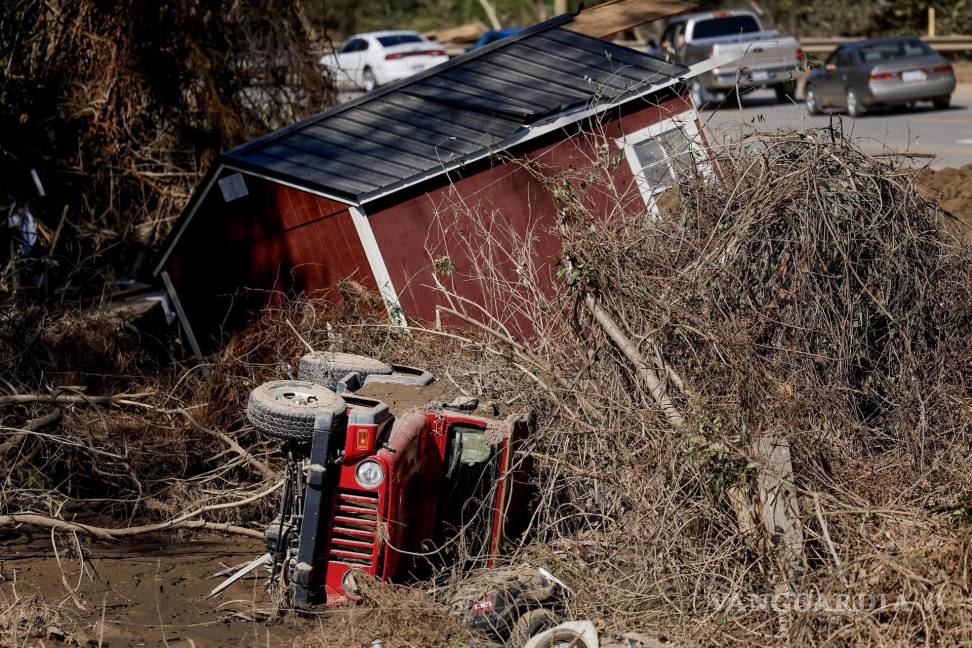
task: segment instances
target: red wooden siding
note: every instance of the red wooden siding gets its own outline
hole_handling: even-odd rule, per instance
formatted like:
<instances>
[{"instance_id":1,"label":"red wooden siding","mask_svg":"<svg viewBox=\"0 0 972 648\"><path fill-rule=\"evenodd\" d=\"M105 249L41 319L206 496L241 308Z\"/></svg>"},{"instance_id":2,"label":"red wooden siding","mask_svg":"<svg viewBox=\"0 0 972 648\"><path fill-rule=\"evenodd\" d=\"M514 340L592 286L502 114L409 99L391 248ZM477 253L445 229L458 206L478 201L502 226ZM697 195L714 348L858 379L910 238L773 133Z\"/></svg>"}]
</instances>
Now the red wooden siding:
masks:
<instances>
[{"instance_id":1,"label":"red wooden siding","mask_svg":"<svg viewBox=\"0 0 972 648\"><path fill-rule=\"evenodd\" d=\"M515 247L513 237L529 237L533 242L533 264L549 284L555 281L556 257L561 250L555 233L559 207L547 188L517 161L509 161L460 179L451 184L368 215L374 234L405 314L410 321L433 321L436 304L443 302L434 289L436 278L455 292L474 301L488 304L493 312L504 313L505 325L526 334L530 324L512 308L507 294L484 294L476 250L482 250L480 236L484 225L472 223L467 214L473 213L489 230L503 251L491 254L494 269L510 279L527 260L506 254ZM620 158L620 150L614 143L616 139L692 108L685 98L677 98L658 106L649 106L601 126L597 137L585 132L527 153L523 158L540 163L552 171L585 171L602 152L598 147L607 142L609 154ZM626 197L625 211L638 212L646 208L627 163L622 159L605 172L609 183L613 183L617 194ZM602 216L619 203L613 195L587 190L584 198L590 212ZM432 260L448 257L454 269L450 275L432 273Z\"/></svg>"},{"instance_id":2,"label":"red wooden siding","mask_svg":"<svg viewBox=\"0 0 972 648\"><path fill-rule=\"evenodd\" d=\"M252 310L265 306L274 293L340 296L334 289L340 280L350 278L371 289L377 287L346 205L253 176L244 176L249 195L227 203L215 184L198 209L166 265L197 337L205 347L225 329L232 331L244 323ZM222 177L234 173L224 170Z\"/></svg>"}]
</instances>

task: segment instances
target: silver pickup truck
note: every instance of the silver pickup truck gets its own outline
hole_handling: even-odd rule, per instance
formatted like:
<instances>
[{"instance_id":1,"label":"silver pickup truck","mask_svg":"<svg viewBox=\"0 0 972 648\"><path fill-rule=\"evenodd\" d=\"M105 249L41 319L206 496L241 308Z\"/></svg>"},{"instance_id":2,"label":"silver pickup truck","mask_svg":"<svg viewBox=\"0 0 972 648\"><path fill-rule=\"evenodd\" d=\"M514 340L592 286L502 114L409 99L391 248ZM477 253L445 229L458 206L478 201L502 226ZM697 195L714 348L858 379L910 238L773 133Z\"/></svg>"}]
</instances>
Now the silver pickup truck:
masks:
<instances>
[{"instance_id":1,"label":"silver pickup truck","mask_svg":"<svg viewBox=\"0 0 972 648\"><path fill-rule=\"evenodd\" d=\"M678 62L688 65L717 56L730 55L735 63L717 68L694 79L691 86L692 97L698 107L735 91L772 86L779 102L792 101L796 90L796 83L803 61L803 53L795 36L781 35L774 31L765 31L756 14L747 11L721 10L676 16L669 21L661 38L661 48Z\"/></svg>"}]
</instances>

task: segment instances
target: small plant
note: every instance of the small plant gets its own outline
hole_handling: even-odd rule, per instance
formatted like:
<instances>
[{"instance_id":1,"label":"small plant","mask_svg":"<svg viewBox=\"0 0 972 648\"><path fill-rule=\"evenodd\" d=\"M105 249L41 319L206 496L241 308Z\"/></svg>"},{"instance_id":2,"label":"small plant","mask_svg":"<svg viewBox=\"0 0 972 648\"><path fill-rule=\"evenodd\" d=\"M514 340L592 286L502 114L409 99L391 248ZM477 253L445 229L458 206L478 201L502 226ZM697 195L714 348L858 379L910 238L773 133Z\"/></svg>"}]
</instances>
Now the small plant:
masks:
<instances>
[{"instance_id":1,"label":"small plant","mask_svg":"<svg viewBox=\"0 0 972 648\"><path fill-rule=\"evenodd\" d=\"M444 276L451 276L455 269L454 263L449 256L444 255L433 259L433 266L435 273Z\"/></svg>"}]
</instances>

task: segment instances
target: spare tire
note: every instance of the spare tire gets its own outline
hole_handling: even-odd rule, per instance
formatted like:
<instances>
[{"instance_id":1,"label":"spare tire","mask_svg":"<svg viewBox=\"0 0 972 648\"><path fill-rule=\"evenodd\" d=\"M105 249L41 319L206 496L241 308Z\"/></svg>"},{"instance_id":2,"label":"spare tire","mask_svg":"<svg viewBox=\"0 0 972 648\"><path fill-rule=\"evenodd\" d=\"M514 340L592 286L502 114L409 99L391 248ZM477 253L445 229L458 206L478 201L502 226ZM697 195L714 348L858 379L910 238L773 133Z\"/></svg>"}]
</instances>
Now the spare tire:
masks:
<instances>
[{"instance_id":1,"label":"spare tire","mask_svg":"<svg viewBox=\"0 0 972 648\"><path fill-rule=\"evenodd\" d=\"M303 356L300 360L298 376L300 380L314 382L332 388L345 376L349 373L354 372L358 373L362 381L369 375L390 375L393 371L391 366L373 358L349 353L327 352L313 352Z\"/></svg>"},{"instance_id":2,"label":"spare tire","mask_svg":"<svg viewBox=\"0 0 972 648\"><path fill-rule=\"evenodd\" d=\"M247 415L253 426L262 433L275 437L290 440L310 440L313 436L316 415L323 411L339 414L346 411L346 404L340 396L320 384L304 381L283 380L264 383L252 391L249 398Z\"/></svg>"}]
</instances>

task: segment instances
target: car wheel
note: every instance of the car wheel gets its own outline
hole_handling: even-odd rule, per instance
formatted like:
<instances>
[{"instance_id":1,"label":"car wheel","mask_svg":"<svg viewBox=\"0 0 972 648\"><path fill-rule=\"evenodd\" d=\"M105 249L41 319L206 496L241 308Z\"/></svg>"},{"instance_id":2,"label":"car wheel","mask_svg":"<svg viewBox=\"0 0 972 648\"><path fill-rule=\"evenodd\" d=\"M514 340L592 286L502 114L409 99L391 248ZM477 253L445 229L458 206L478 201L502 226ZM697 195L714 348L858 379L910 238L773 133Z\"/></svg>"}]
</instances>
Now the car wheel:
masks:
<instances>
[{"instance_id":1,"label":"car wheel","mask_svg":"<svg viewBox=\"0 0 972 648\"><path fill-rule=\"evenodd\" d=\"M559 625L560 620L557 614L547 608L539 608L527 612L519 617L513 626L510 635L508 645L514 648L523 648L531 638L540 633Z\"/></svg>"},{"instance_id":2,"label":"car wheel","mask_svg":"<svg viewBox=\"0 0 972 648\"><path fill-rule=\"evenodd\" d=\"M804 92L805 96L805 105L807 110L810 115L817 115L821 113L821 107L814 91L812 87L807 87Z\"/></svg>"},{"instance_id":3,"label":"car wheel","mask_svg":"<svg viewBox=\"0 0 972 648\"><path fill-rule=\"evenodd\" d=\"M774 87L777 103L789 103L793 101L796 95L797 85L795 81L789 81Z\"/></svg>"},{"instance_id":4,"label":"car wheel","mask_svg":"<svg viewBox=\"0 0 972 648\"><path fill-rule=\"evenodd\" d=\"M854 90L849 88L846 93L846 112L849 116L854 117L860 116L864 112L859 100Z\"/></svg>"},{"instance_id":5,"label":"car wheel","mask_svg":"<svg viewBox=\"0 0 972 648\"><path fill-rule=\"evenodd\" d=\"M248 404L247 415L252 425L259 431L270 436L290 440L307 441L313 437L316 415L325 410L337 414L346 412L346 404L340 396L321 385L305 381L280 380L263 383L251 392Z\"/></svg>"},{"instance_id":6,"label":"car wheel","mask_svg":"<svg viewBox=\"0 0 972 648\"><path fill-rule=\"evenodd\" d=\"M709 104L709 94L699 80L693 80L690 86L690 94L692 101L695 105L697 110L701 110Z\"/></svg>"},{"instance_id":7,"label":"car wheel","mask_svg":"<svg viewBox=\"0 0 972 648\"><path fill-rule=\"evenodd\" d=\"M365 91L369 92L375 89L378 85L376 78L372 70L366 67L363 72L363 85Z\"/></svg>"},{"instance_id":8,"label":"car wheel","mask_svg":"<svg viewBox=\"0 0 972 648\"><path fill-rule=\"evenodd\" d=\"M374 358L348 353L324 352L312 352L300 358L298 374L299 380L317 383L333 389L342 378L352 372L358 373L362 382L368 375L390 375L393 371L392 367Z\"/></svg>"},{"instance_id":9,"label":"car wheel","mask_svg":"<svg viewBox=\"0 0 972 648\"><path fill-rule=\"evenodd\" d=\"M935 98L932 102L935 109L940 110L944 110L949 108L951 96L949 94L944 96Z\"/></svg>"}]
</instances>

